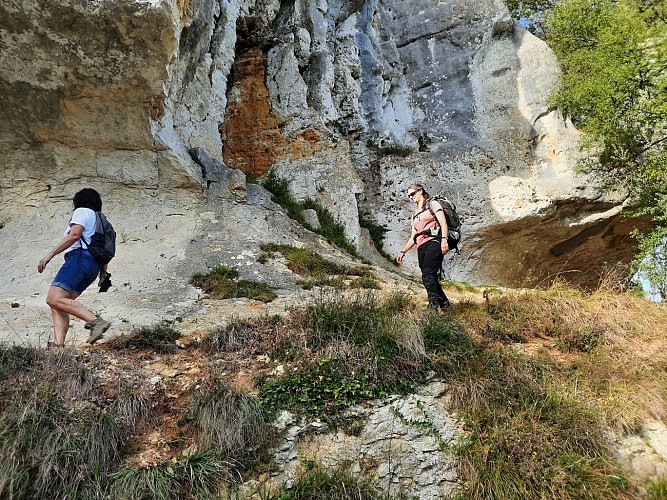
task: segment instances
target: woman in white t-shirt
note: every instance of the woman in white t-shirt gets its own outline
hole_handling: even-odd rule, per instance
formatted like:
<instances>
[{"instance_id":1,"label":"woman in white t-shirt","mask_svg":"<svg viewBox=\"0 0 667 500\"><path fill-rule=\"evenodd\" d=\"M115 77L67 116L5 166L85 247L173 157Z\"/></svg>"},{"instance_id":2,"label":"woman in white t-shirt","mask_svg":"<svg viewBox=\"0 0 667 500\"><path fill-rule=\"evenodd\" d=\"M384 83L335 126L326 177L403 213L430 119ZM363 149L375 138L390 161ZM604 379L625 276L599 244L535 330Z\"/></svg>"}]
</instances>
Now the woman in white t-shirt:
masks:
<instances>
[{"instance_id":1,"label":"woman in white t-shirt","mask_svg":"<svg viewBox=\"0 0 667 500\"><path fill-rule=\"evenodd\" d=\"M63 238L38 264L38 272L42 273L52 258L64 251L65 262L58 272L49 289L46 300L51 309L54 327L54 341L48 345L63 347L70 322L70 314L86 321L85 328L92 331L86 342L93 343L100 339L112 323L94 314L75 299L97 278L101 268L87 249L87 244L95 233L96 213L102 209L101 197L95 189L85 188L75 194L73 201L75 209Z\"/></svg>"}]
</instances>

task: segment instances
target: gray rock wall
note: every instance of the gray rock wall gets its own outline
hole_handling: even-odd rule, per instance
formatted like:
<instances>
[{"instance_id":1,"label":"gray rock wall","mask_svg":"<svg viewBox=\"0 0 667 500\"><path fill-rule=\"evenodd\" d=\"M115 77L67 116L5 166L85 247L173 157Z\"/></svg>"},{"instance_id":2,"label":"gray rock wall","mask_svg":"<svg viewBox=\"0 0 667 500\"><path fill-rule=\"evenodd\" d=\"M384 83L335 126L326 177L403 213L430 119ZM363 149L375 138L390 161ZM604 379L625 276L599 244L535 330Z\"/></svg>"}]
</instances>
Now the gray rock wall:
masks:
<instances>
[{"instance_id":1,"label":"gray rock wall","mask_svg":"<svg viewBox=\"0 0 667 500\"><path fill-rule=\"evenodd\" d=\"M450 277L469 281L514 284L538 282L561 271L583 285L593 285L604 262L627 261L631 253L628 224L619 219L620 196L602 197L590 180L573 174L579 133L546 105L546 96L558 78L557 64L547 46L513 23L501 1L353 0L107 0L86 3L65 0L47 9L38 0L6 1L0 7L0 145L4 162L0 177L0 248L4 256L0 295L6 303L48 287L48 277L34 274L35 262L52 246L66 224L74 192L87 185L102 191L106 210L120 228L120 252L115 264L140 283L131 288L146 293L168 281L178 284L177 303L192 297L186 281L210 249L256 247L276 232L237 230L247 220L259 227L278 216L265 196L241 196L241 172L217 180L188 153L197 147L212 160L226 159L250 172L258 162L287 179L296 198L315 197L344 224L348 237L373 260L358 214L387 226L386 249L395 254L406 241L411 207L404 194L407 186L418 180L455 201L464 217L464 255L450 264ZM283 241L306 236L282 216ZM404 269L416 271L415 255L410 254ZM41 305L41 297L24 301Z\"/></svg>"}]
</instances>

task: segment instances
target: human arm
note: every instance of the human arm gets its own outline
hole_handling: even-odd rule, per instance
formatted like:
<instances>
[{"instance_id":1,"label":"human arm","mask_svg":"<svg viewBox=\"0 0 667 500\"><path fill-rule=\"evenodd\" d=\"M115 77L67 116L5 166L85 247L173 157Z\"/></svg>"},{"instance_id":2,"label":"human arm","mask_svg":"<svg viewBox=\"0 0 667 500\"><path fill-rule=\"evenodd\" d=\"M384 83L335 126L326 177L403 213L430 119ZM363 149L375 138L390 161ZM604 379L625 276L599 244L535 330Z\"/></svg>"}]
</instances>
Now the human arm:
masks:
<instances>
[{"instance_id":1,"label":"human arm","mask_svg":"<svg viewBox=\"0 0 667 500\"><path fill-rule=\"evenodd\" d=\"M399 253L396 260L399 265L401 264L406 253L415 245L414 241L414 237L416 233L414 226L412 226L411 234L409 238L403 248Z\"/></svg>"},{"instance_id":2,"label":"human arm","mask_svg":"<svg viewBox=\"0 0 667 500\"><path fill-rule=\"evenodd\" d=\"M52 259L54 257L71 246L83 236L84 226L77 224L70 224L70 232L45 256L38 262L38 272L42 273L45 269L47 265Z\"/></svg>"},{"instance_id":3,"label":"human arm","mask_svg":"<svg viewBox=\"0 0 667 500\"><path fill-rule=\"evenodd\" d=\"M444 213L444 211L441 207L440 209L435 211L435 217L439 224L441 228L441 251L444 256L449 250L447 234L448 236L448 227Z\"/></svg>"}]
</instances>

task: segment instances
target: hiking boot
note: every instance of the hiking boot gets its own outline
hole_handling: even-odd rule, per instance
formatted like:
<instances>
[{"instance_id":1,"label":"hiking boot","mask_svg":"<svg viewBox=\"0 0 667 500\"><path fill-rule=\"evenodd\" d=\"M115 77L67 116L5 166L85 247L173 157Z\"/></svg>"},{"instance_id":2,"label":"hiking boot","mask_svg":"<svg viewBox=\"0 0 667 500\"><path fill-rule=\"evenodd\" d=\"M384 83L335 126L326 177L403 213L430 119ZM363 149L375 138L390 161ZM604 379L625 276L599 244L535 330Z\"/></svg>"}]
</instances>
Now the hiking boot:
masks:
<instances>
[{"instance_id":1,"label":"hiking boot","mask_svg":"<svg viewBox=\"0 0 667 500\"><path fill-rule=\"evenodd\" d=\"M86 341L86 343L93 344L99 340L103 337L103 333L107 331L111 325L110 322L105 320L100 317L97 317L92 320L88 322L84 325L84 328L91 330L91 334Z\"/></svg>"}]
</instances>

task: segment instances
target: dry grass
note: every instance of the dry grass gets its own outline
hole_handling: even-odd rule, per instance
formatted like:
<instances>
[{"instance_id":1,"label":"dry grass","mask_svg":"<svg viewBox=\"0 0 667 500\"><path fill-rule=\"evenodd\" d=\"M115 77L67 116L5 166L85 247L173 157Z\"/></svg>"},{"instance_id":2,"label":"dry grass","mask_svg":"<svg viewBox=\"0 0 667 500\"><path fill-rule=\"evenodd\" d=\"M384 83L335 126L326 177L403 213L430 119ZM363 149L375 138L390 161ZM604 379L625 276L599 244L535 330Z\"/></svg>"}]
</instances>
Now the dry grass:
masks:
<instances>
[{"instance_id":1,"label":"dry grass","mask_svg":"<svg viewBox=\"0 0 667 500\"><path fill-rule=\"evenodd\" d=\"M489 340L524 342L541 342L547 346L552 339L557 349L552 358L561 360L570 368L562 372L560 383L575 397L592 401L601 406L605 423L617 430L623 431L635 429L648 419L666 420L667 416L667 373L664 369L667 364L667 308L631 294L615 292L614 279L605 283L606 288L589 294L558 284L543 292L525 292L507 293L501 298L490 301L487 305L488 318L482 320L483 328L476 328L479 335ZM480 312L469 312L469 320L476 316L480 322Z\"/></svg>"}]
</instances>

